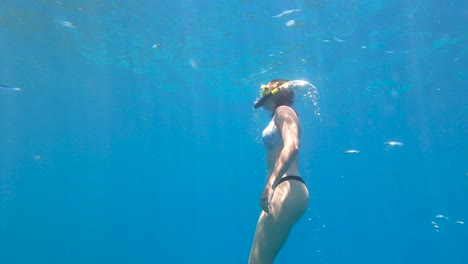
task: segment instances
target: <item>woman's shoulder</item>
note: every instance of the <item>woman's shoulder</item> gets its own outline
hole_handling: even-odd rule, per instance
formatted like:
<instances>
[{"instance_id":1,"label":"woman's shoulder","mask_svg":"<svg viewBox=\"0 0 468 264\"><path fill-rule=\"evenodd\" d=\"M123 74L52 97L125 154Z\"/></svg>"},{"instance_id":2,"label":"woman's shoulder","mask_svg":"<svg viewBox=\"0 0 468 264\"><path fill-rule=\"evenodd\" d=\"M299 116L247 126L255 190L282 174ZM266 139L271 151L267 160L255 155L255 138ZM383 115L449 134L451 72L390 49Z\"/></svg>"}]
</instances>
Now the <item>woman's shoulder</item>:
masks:
<instances>
[{"instance_id":1,"label":"woman's shoulder","mask_svg":"<svg viewBox=\"0 0 468 264\"><path fill-rule=\"evenodd\" d=\"M299 123L299 118L295 110L290 107L291 106L282 105L277 108L276 107L275 113L273 116L273 120L275 121L275 125L276 124L282 123L288 120L297 123Z\"/></svg>"},{"instance_id":2,"label":"woman's shoulder","mask_svg":"<svg viewBox=\"0 0 468 264\"><path fill-rule=\"evenodd\" d=\"M284 105L280 105L282 106L277 107L275 111L275 116L287 116L292 115L297 116L297 114L295 110L289 106Z\"/></svg>"}]
</instances>

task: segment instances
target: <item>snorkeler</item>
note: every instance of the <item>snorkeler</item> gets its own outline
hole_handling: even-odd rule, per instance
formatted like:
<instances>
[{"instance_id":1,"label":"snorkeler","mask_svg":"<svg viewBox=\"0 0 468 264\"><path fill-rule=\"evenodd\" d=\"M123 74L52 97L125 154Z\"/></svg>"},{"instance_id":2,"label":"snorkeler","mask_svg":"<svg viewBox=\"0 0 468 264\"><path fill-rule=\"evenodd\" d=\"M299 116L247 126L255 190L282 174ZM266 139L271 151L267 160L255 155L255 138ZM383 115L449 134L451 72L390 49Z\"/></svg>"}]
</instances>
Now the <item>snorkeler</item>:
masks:
<instances>
[{"instance_id":1,"label":"snorkeler","mask_svg":"<svg viewBox=\"0 0 468 264\"><path fill-rule=\"evenodd\" d=\"M274 260L286 241L293 226L304 213L308 206L309 195L307 187L300 174L298 166L298 155L300 144L301 127L297 114L291 107L294 96L293 87L296 83L281 79L271 81L266 85L261 85L261 99L254 103L254 109L263 106L264 109L272 112L272 118L267 127L263 130L262 137L267 156L267 183L261 197L260 204L262 211L258 220L249 258L249 264L272 264Z\"/></svg>"}]
</instances>

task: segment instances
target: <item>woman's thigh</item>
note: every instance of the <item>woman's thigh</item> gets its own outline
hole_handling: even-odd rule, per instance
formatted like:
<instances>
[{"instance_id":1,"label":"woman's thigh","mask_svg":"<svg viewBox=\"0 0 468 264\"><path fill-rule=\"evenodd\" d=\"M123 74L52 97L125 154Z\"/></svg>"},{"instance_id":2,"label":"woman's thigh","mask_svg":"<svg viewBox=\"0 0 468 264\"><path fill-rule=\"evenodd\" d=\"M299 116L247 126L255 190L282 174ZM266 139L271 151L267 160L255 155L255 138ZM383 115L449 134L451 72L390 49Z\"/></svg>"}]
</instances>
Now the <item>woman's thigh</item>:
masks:
<instances>
[{"instance_id":1,"label":"woman's thigh","mask_svg":"<svg viewBox=\"0 0 468 264\"><path fill-rule=\"evenodd\" d=\"M308 200L308 195L307 188L300 182L294 182L285 182L277 187L271 201L270 214L262 212L257 225L251 256L252 257L268 261L260 263L269 263L269 260L273 260L280 250L286 241L291 230L294 224L303 214L307 208ZM255 261L250 263L256 263Z\"/></svg>"}]
</instances>

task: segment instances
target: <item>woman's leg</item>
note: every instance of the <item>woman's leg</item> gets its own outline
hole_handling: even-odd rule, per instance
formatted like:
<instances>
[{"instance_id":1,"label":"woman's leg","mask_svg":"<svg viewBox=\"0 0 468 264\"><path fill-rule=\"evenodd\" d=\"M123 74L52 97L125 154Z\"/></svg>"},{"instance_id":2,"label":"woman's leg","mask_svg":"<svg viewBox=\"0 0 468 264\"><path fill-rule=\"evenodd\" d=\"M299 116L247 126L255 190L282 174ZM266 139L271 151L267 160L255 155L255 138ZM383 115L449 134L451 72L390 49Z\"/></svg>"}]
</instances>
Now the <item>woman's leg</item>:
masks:
<instances>
[{"instance_id":1,"label":"woman's leg","mask_svg":"<svg viewBox=\"0 0 468 264\"><path fill-rule=\"evenodd\" d=\"M286 241L290 231L294 224L304 213L307 208L308 202L308 192L306 187L302 182L291 180L278 185L274 192L270 205L270 214L262 212L258 221L250 254L249 260L249 264L272 264L276 256Z\"/></svg>"}]
</instances>

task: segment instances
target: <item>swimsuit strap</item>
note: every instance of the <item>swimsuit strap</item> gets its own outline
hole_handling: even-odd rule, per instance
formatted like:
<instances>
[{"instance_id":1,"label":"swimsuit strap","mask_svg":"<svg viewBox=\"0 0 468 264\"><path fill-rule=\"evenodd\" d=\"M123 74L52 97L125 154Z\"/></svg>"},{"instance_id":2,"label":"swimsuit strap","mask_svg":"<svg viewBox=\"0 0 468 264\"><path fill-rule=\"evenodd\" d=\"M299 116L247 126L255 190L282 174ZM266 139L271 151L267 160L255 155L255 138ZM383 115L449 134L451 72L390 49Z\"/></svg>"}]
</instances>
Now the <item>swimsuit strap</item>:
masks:
<instances>
[{"instance_id":1,"label":"swimsuit strap","mask_svg":"<svg viewBox=\"0 0 468 264\"><path fill-rule=\"evenodd\" d=\"M273 188L273 189L275 188L283 182L289 180L294 180L302 182L305 186L306 184L302 178L298 176L284 176L286 177L282 177L279 181Z\"/></svg>"}]
</instances>

